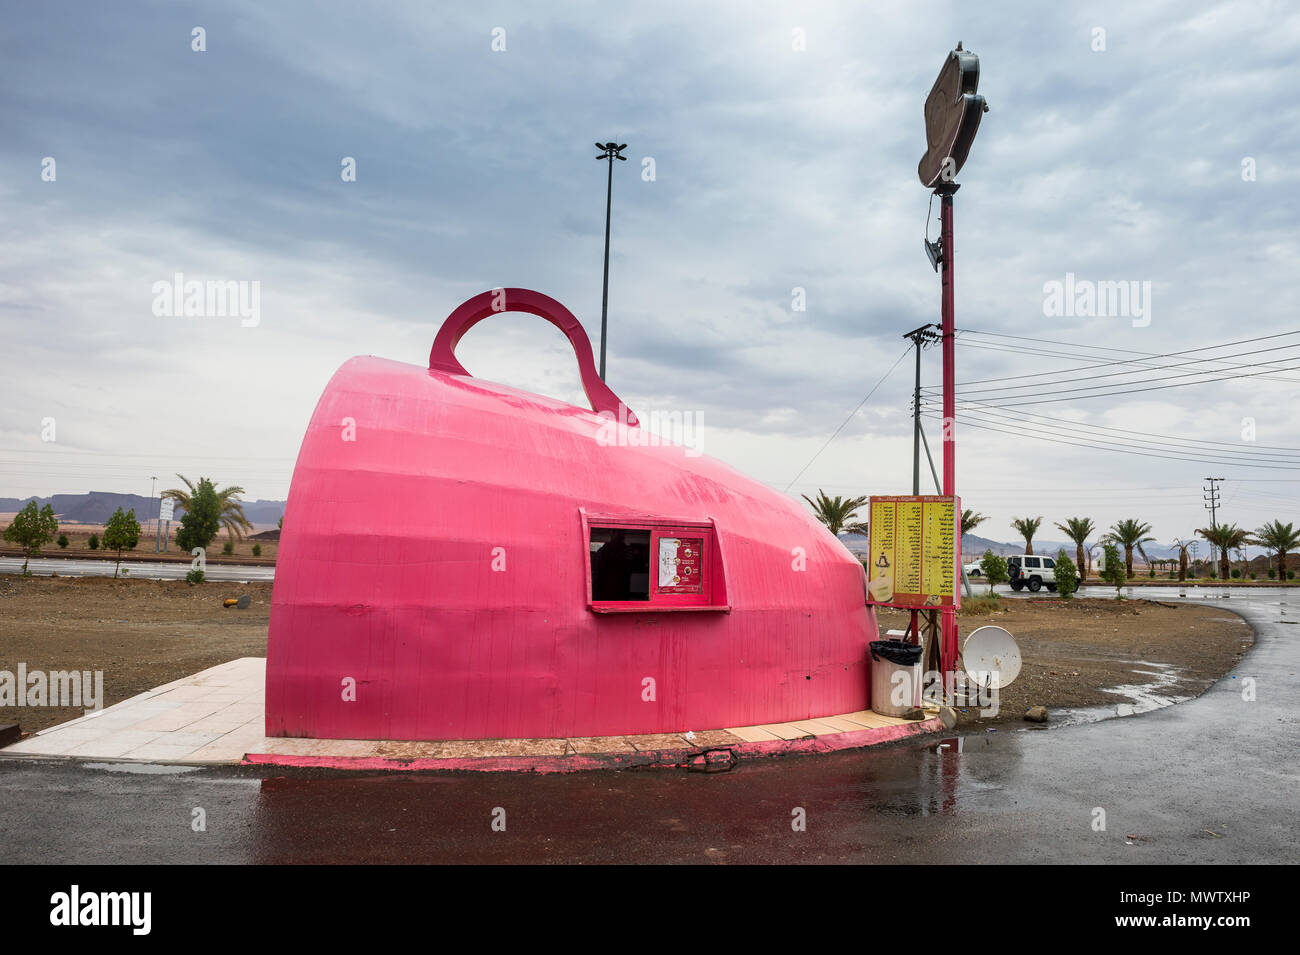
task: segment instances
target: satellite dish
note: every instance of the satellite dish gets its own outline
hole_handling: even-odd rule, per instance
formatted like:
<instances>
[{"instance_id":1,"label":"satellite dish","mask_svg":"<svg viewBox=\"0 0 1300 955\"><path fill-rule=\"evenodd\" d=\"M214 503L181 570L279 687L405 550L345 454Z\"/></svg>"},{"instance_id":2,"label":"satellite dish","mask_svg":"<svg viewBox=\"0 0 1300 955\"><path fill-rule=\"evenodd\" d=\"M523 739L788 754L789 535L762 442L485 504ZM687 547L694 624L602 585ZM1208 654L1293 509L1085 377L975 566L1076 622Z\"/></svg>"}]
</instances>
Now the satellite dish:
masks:
<instances>
[{"instance_id":1,"label":"satellite dish","mask_svg":"<svg viewBox=\"0 0 1300 955\"><path fill-rule=\"evenodd\" d=\"M963 667L974 684L1001 690L1010 685L1020 673L1022 662L1019 648L1011 634L999 626L984 626L977 629L967 637L962 651Z\"/></svg>"}]
</instances>

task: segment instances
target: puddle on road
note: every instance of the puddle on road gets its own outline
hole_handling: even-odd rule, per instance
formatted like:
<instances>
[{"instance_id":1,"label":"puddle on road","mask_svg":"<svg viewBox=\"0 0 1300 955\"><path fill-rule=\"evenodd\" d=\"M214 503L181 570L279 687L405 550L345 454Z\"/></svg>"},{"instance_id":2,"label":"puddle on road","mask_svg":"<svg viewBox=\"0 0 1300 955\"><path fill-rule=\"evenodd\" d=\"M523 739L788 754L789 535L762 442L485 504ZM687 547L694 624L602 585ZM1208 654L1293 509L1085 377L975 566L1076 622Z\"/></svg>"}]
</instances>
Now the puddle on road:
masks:
<instances>
[{"instance_id":1,"label":"puddle on road","mask_svg":"<svg viewBox=\"0 0 1300 955\"><path fill-rule=\"evenodd\" d=\"M1191 695L1177 695L1166 692L1177 685L1182 668L1168 664L1154 663L1147 661L1129 661L1144 668L1132 670L1136 674L1155 678L1149 682L1128 684L1106 688L1102 692L1126 698L1114 706L1100 706L1081 708L1069 708L1052 711L1050 723L1045 728L1092 723L1112 718L1135 715L1148 712L1192 699Z\"/></svg>"}]
</instances>

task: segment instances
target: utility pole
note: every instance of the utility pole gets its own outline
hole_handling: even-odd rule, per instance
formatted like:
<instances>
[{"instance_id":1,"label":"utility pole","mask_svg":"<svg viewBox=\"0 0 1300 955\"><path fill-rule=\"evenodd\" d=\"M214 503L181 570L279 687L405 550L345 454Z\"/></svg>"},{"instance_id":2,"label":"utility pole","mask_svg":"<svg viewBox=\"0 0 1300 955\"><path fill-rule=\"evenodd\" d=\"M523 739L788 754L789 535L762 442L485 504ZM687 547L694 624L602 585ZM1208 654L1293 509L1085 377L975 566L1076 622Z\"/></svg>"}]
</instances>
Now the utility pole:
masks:
<instances>
[{"instance_id":1,"label":"utility pole","mask_svg":"<svg viewBox=\"0 0 1300 955\"><path fill-rule=\"evenodd\" d=\"M1207 501L1203 507L1211 512L1211 528L1217 527L1216 514L1219 497L1219 490L1216 486L1216 482L1221 482L1227 479L1221 477L1208 477L1204 479L1209 483L1209 488L1203 488L1203 499Z\"/></svg>"},{"instance_id":2,"label":"utility pole","mask_svg":"<svg viewBox=\"0 0 1300 955\"><path fill-rule=\"evenodd\" d=\"M611 215L612 209L612 169L614 159L625 161L627 157L621 155L621 151L626 148L627 144L618 145L612 142L602 143L596 142L596 148L602 150L602 154L595 156L597 160L609 160L609 169L607 187L607 215L606 220L601 325L601 343L599 361L599 376L603 382L606 378L606 354L608 287Z\"/></svg>"},{"instance_id":3,"label":"utility pole","mask_svg":"<svg viewBox=\"0 0 1300 955\"><path fill-rule=\"evenodd\" d=\"M1219 490L1216 486L1216 482L1221 482L1225 480L1222 476L1218 478L1208 477L1204 479L1209 483L1209 488L1203 488L1203 499L1207 501L1203 507L1211 512L1211 526L1212 530L1217 528L1216 515L1219 497ZM1224 547L1221 549L1225 562L1228 558L1228 549ZM1213 543L1211 549L1211 561L1213 561Z\"/></svg>"},{"instance_id":4,"label":"utility pole","mask_svg":"<svg viewBox=\"0 0 1300 955\"><path fill-rule=\"evenodd\" d=\"M920 454L921 432L920 409L921 371L921 351L925 344L939 340L940 336L935 332L933 324L927 324L907 333L903 337L911 339L915 346L915 381L913 401L914 433L914 458L912 495L916 496L920 495Z\"/></svg>"}]
</instances>

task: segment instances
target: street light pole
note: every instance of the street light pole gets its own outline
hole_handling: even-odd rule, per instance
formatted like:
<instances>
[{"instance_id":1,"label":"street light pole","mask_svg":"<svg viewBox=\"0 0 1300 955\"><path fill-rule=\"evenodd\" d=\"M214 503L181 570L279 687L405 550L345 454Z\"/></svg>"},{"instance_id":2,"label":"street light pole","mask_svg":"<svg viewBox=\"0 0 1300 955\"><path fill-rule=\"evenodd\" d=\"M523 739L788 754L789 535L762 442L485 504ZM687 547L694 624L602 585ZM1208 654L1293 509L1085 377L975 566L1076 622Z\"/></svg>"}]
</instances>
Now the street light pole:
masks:
<instances>
[{"instance_id":1,"label":"street light pole","mask_svg":"<svg viewBox=\"0 0 1300 955\"><path fill-rule=\"evenodd\" d=\"M159 548L159 535L158 531L160 522L157 515L155 517L155 551L158 552ZM150 509L153 509L154 494L157 478L156 476L151 476L151 494Z\"/></svg>"},{"instance_id":2,"label":"street light pole","mask_svg":"<svg viewBox=\"0 0 1300 955\"><path fill-rule=\"evenodd\" d=\"M603 382L606 378L606 354L608 287L612 198L612 169L614 159L626 161L626 157L620 154L627 144L618 145L612 142L602 143L596 142L595 147L603 152L595 157L598 161L604 159L609 161L607 185L607 209L605 239L601 325L601 343L599 361L599 376Z\"/></svg>"}]
</instances>

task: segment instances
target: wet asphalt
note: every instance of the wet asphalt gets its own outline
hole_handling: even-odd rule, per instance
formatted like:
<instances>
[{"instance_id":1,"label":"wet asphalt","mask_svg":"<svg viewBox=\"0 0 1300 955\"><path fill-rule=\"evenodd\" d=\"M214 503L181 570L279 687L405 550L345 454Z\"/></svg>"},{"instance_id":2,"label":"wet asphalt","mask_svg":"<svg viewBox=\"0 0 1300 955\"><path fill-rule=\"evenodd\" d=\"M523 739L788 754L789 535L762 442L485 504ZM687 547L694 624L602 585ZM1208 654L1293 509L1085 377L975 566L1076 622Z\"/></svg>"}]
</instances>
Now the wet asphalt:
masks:
<instances>
[{"instance_id":1,"label":"wet asphalt","mask_svg":"<svg viewBox=\"0 0 1300 955\"><path fill-rule=\"evenodd\" d=\"M7 863L858 863L1292 863L1300 860L1296 747L1300 739L1300 626L1300 600L1281 590L1242 592L1205 591L1195 598L1241 614L1256 628L1257 642L1238 667L1197 699L1149 713L1088 724L967 734L939 749L940 737L867 750L819 756L743 762L731 772L711 775L661 770L540 776L507 774L359 774L248 768L194 769L0 758L0 862ZM201 808L205 831L194 829Z\"/></svg>"}]
</instances>

